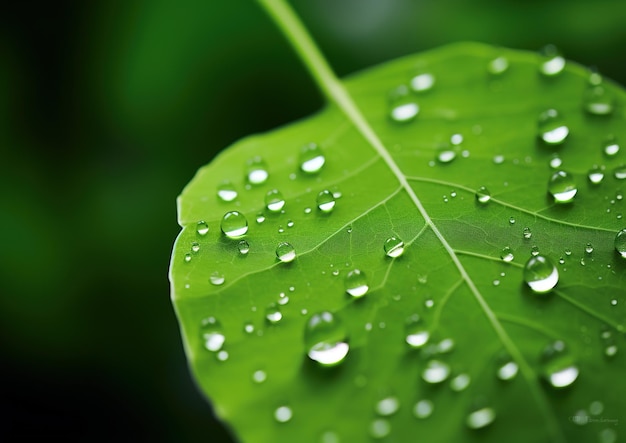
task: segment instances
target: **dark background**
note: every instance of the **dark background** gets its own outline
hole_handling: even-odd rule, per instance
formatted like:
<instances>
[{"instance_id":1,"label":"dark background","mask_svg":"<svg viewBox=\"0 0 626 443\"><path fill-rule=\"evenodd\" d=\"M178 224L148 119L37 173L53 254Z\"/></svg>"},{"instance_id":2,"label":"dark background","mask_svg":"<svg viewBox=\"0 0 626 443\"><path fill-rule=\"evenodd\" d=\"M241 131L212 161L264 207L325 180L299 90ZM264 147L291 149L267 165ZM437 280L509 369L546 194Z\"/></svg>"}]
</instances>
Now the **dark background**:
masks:
<instances>
[{"instance_id":1,"label":"dark background","mask_svg":"<svg viewBox=\"0 0 626 443\"><path fill-rule=\"evenodd\" d=\"M0 345L1 392L0 441L16 441L28 435L63 435L73 440L228 441L227 431L213 419L211 409L190 378L169 294L167 272L172 245L177 233L175 198L199 167L209 162L217 152L247 134L267 130L318 111L323 103L320 94L273 24L253 0L96 0L68 2L22 2L0 7ZM459 0L298 0L293 3L338 74L342 76L395 57L460 40L473 40L532 51L554 42L568 58L597 67L604 75L626 85L626 2L566 0L545 1Z\"/></svg>"}]
</instances>

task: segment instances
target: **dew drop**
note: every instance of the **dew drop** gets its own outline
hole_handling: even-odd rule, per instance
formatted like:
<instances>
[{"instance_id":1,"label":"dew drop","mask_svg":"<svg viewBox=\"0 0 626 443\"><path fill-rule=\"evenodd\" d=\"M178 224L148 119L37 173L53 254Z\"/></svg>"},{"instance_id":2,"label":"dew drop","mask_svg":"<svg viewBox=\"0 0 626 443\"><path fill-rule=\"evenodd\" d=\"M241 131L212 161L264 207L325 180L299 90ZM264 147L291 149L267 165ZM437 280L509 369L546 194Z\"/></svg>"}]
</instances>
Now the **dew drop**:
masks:
<instances>
[{"instance_id":1,"label":"dew drop","mask_svg":"<svg viewBox=\"0 0 626 443\"><path fill-rule=\"evenodd\" d=\"M552 169L556 169L560 167L562 164L562 160L558 155L554 155L550 160L549 165Z\"/></svg>"},{"instance_id":2,"label":"dew drop","mask_svg":"<svg viewBox=\"0 0 626 443\"><path fill-rule=\"evenodd\" d=\"M471 429L480 429L485 427L489 425L494 421L496 416L495 412L492 408L488 407L484 407L476 410L470 413L467 417L466 422L467 426Z\"/></svg>"},{"instance_id":3,"label":"dew drop","mask_svg":"<svg viewBox=\"0 0 626 443\"><path fill-rule=\"evenodd\" d=\"M184 257L184 261L187 263L188 263L192 260L192 256L191 253L186 253Z\"/></svg>"},{"instance_id":4,"label":"dew drop","mask_svg":"<svg viewBox=\"0 0 626 443\"><path fill-rule=\"evenodd\" d=\"M525 227L524 229L523 227L523 238L525 239L529 239L532 237L532 233L530 228L529 227Z\"/></svg>"},{"instance_id":5,"label":"dew drop","mask_svg":"<svg viewBox=\"0 0 626 443\"><path fill-rule=\"evenodd\" d=\"M434 86L435 82L435 78L432 74L428 73L423 73L418 75L417 75L412 78L410 83L412 91L419 92L424 92L430 90Z\"/></svg>"},{"instance_id":6,"label":"dew drop","mask_svg":"<svg viewBox=\"0 0 626 443\"><path fill-rule=\"evenodd\" d=\"M599 443L616 443L617 441L617 434L615 430L611 428L607 428L602 430L599 434Z\"/></svg>"},{"instance_id":7,"label":"dew drop","mask_svg":"<svg viewBox=\"0 0 626 443\"><path fill-rule=\"evenodd\" d=\"M563 122L558 112L554 109L549 109L540 114L538 121L538 136L548 145L558 145L563 143L569 134L569 129Z\"/></svg>"},{"instance_id":8,"label":"dew drop","mask_svg":"<svg viewBox=\"0 0 626 443\"><path fill-rule=\"evenodd\" d=\"M476 197L476 201L482 204L485 204L489 202L491 198L491 193L486 187L482 186L477 189L475 197Z\"/></svg>"},{"instance_id":9,"label":"dew drop","mask_svg":"<svg viewBox=\"0 0 626 443\"><path fill-rule=\"evenodd\" d=\"M560 339L549 344L544 350L541 356L542 364L542 373L547 382L554 388L564 388L571 385L577 378L579 374L579 370L573 362L571 355L567 352L565 345Z\"/></svg>"},{"instance_id":10,"label":"dew drop","mask_svg":"<svg viewBox=\"0 0 626 443\"><path fill-rule=\"evenodd\" d=\"M585 251L588 255L589 254L593 253L594 249L593 245L591 243L587 243L585 246Z\"/></svg>"},{"instance_id":11,"label":"dew drop","mask_svg":"<svg viewBox=\"0 0 626 443\"><path fill-rule=\"evenodd\" d=\"M191 246L191 250L194 254L195 253L199 252L200 248L200 244L197 242L192 242Z\"/></svg>"},{"instance_id":12,"label":"dew drop","mask_svg":"<svg viewBox=\"0 0 626 443\"><path fill-rule=\"evenodd\" d=\"M601 183L604 178L604 168L600 167L596 165L596 166L593 167L588 171L587 176L589 180L592 184L597 184Z\"/></svg>"},{"instance_id":13,"label":"dew drop","mask_svg":"<svg viewBox=\"0 0 626 443\"><path fill-rule=\"evenodd\" d=\"M504 156L502 155L497 155L493 157L493 163L498 165L503 163L504 161Z\"/></svg>"},{"instance_id":14,"label":"dew drop","mask_svg":"<svg viewBox=\"0 0 626 443\"><path fill-rule=\"evenodd\" d=\"M274 189L267 192L264 199L266 208L271 212L275 213L281 211L285 205L285 200L282 193L278 189Z\"/></svg>"},{"instance_id":15,"label":"dew drop","mask_svg":"<svg viewBox=\"0 0 626 443\"><path fill-rule=\"evenodd\" d=\"M255 185L262 184L268 179L269 175L267 167L264 161L261 157L257 156L250 159L246 162L246 175L247 181L251 184Z\"/></svg>"},{"instance_id":16,"label":"dew drop","mask_svg":"<svg viewBox=\"0 0 626 443\"><path fill-rule=\"evenodd\" d=\"M262 383L267 379L267 375L265 371L261 370L258 370L254 372L252 376L252 380L256 383Z\"/></svg>"},{"instance_id":17,"label":"dew drop","mask_svg":"<svg viewBox=\"0 0 626 443\"><path fill-rule=\"evenodd\" d=\"M397 237L393 236L387 239L384 243L384 248L385 254L389 257L396 258L403 254L404 250L404 242Z\"/></svg>"},{"instance_id":18,"label":"dew drop","mask_svg":"<svg viewBox=\"0 0 626 443\"><path fill-rule=\"evenodd\" d=\"M590 404L589 408L589 412L593 415L600 415L604 410L604 406L602 402L598 401L594 401Z\"/></svg>"},{"instance_id":19,"label":"dew drop","mask_svg":"<svg viewBox=\"0 0 626 443\"><path fill-rule=\"evenodd\" d=\"M210 283L216 286L220 286L221 285L225 282L225 278L223 274L219 271L215 271L210 275L209 279Z\"/></svg>"},{"instance_id":20,"label":"dew drop","mask_svg":"<svg viewBox=\"0 0 626 443\"><path fill-rule=\"evenodd\" d=\"M538 255L530 258L527 262L524 268L524 280L534 293L547 293L557 285L559 278L558 270L549 258L542 255Z\"/></svg>"},{"instance_id":21,"label":"dew drop","mask_svg":"<svg viewBox=\"0 0 626 443\"><path fill-rule=\"evenodd\" d=\"M282 313L278 304L274 303L270 303L272 304L268 305L265 311L265 317L268 322L272 324L275 324L281 321L283 317Z\"/></svg>"},{"instance_id":22,"label":"dew drop","mask_svg":"<svg viewBox=\"0 0 626 443\"><path fill-rule=\"evenodd\" d=\"M308 357L322 366L334 366L342 362L346 356L349 350L346 331L341 321L329 312L325 311L311 316L306 325L304 337Z\"/></svg>"},{"instance_id":23,"label":"dew drop","mask_svg":"<svg viewBox=\"0 0 626 443\"><path fill-rule=\"evenodd\" d=\"M217 190L217 195L220 200L224 202L230 202L236 199L238 195L236 189L233 184L229 181L224 181L218 185Z\"/></svg>"},{"instance_id":24,"label":"dew drop","mask_svg":"<svg viewBox=\"0 0 626 443\"><path fill-rule=\"evenodd\" d=\"M446 338L437 344L436 349L438 353L447 353L451 351L454 347L454 340L450 338Z\"/></svg>"},{"instance_id":25,"label":"dew drop","mask_svg":"<svg viewBox=\"0 0 626 443\"><path fill-rule=\"evenodd\" d=\"M614 246L617 252L619 253L622 258L626 258L626 228L624 228L617 233L615 238L614 241Z\"/></svg>"},{"instance_id":26,"label":"dew drop","mask_svg":"<svg viewBox=\"0 0 626 443\"><path fill-rule=\"evenodd\" d=\"M318 208L321 212L326 213L330 213L334 209L336 202L335 198L332 193L328 190L323 190L317 195L316 202Z\"/></svg>"},{"instance_id":27,"label":"dew drop","mask_svg":"<svg viewBox=\"0 0 626 443\"><path fill-rule=\"evenodd\" d=\"M419 400L415 405L412 411L417 418L424 419L428 417L433 413L434 407L433 402L427 399Z\"/></svg>"},{"instance_id":28,"label":"dew drop","mask_svg":"<svg viewBox=\"0 0 626 443\"><path fill-rule=\"evenodd\" d=\"M391 103L390 117L394 122L401 123L405 123L413 120L419 114L419 106L410 95L408 88L404 85L402 85L393 90L390 94L390 105Z\"/></svg>"},{"instance_id":29,"label":"dew drop","mask_svg":"<svg viewBox=\"0 0 626 443\"><path fill-rule=\"evenodd\" d=\"M621 165L614 169L614 177L619 180L622 180L626 179L626 165Z\"/></svg>"},{"instance_id":30,"label":"dew drop","mask_svg":"<svg viewBox=\"0 0 626 443\"><path fill-rule=\"evenodd\" d=\"M428 341L430 336L429 331L425 329L420 318L416 313L407 319L405 323L405 340L407 344L413 348L420 348L424 346Z\"/></svg>"},{"instance_id":31,"label":"dew drop","mask_svg":"<svg viewBox=\"0 0 626 443\"><path fill-rule=\"evenodd\" d=\"M375 409L377 413L382 416L389 416L395 414L398 410L400 405L398 399L395 397L391 396L382 399L377 403Z\"/></svg>"},{"instance_id":32,"label":"dew drop","mask_svg":"<svg viewBox=\"0 0 626 443\"><path fill-rule=\"evenodd\" d=\"M575 182L569 173L561 170L552 174L548 184L548 191L553 196L555 203L568 203L573 200L578 190Z\"/></svg>"},{"instance_id":33,"label":"dew drop","mask_svg":"<svg viewBox=\"0 0 626 443\"><path fill-rule=\"evenodd\" d=\"M254 329L254 325L251 323L246 323L244 326L244 331L249 334L253 333L255 328Z\"/></svg>"},{"instance_id":34,"label":"dew drop","mask_svg":"<svg viewBox=\"0 0 626 443\"><path fill-rule=\"evenodd\" d=\"M540 53L542 60L539 69L542 74L547 77L552 77L557 75L561 73L564 69L566 63L563 57L555 46L550 44L541 49Z\"/></svg>"},{"instance_id":35,"label":"dew drop","mask_svg":"<svg viewBox=\"0 0 626 443\"><path fill-rule=\"evenodd\" d=\"M315 143L310 143L303 146L300 151L300 168L303 172L307 173L312 174L319 172L325 163L325 157L320 147Z\"/></svg>"},{"instance_id":36,"label":"dew drop","mask_svg":"<svg viewBox=\"0 0 626 443\"><path fill-rule=\"evenodd\" d=\"M290 243L286 242L282 242L278 244L275 252L277 257L281 262L286 263L292 262L296 257L296 252L294 247Z\"/></svg>"},{"instance_id":37,"label":"dew drop","mask_svg":"<svg viewBox=\"0 0 626 443\"><path fill-rule=\"evenodd\" d=\"M224 350L220 350L216 355L217 360L222 362L228 360L229 356L229 354L228 352Z\"/></svg>"},{"instance_id":38,"label":"dew drop","mask_svg":"<svg viewBox=\"0 0 626 443\"><path fill-rule=\"evenodd\" d=\"M510 262L514 259L514 255L510 247L507 246L502 249L500 256L501 259L506 262Z\"/></svg>"},{"instance_id":39,"label":"dew drop","mask_svg":"<svg viewBox=\"0 0 626 443\"><path fill-rule=\"evenodd\" d=\"M248 223L246 217L241 213L237 211L230 211L225 214L221 222L221 230L227 237L232 238L237 238L242 236L246 234L248 230Z\"/></svg>"},{"instance_id":40,"label":"dew drop","mask_svg":"<svg viewBox=\"0 0 626 443\"><path fill-rule=\"evenodd\" d=\"M370 427L370 435L374 438L383 438L387 436L391 431L391 427L389 422L385 419L376 419L371 422Z\"/></svg>"},{"instance_id":41,"label":"dew drop","mask_svg":"<svg viewBox=\"0 0 626 443\"><path fill-rule=\"evenodd\" d=\"M616 137L611 135L604 140L603 145L603 151L605 155L609 157L613 157L620 151L620 147L617 141Z\"/></svg>"},{"instance_id":42,"label":"dew drop","mask_svg":"<svg viewBox=\"0 0 626 443\"><path fill-rule=\"evenodd\" d=\"M589 113L595 115L608 115L612 113L614 108L614 99L610 91L600 84L591 84L584 93L583 98L583 109Z\"/></svg>"},{"instance_id":43,"label":"dew drop","mask_svg":"<svg viewBox=\"0 0 626 443\"><path fill-rule=\"evenodd\" d=\"M538 246L534 245L531 248L531 256L535 257L539 255L539 250Z\"/></svg>"},{"instance_id":44,"label":"dew drop","mask_svg":"<svg viewBox=\"0 0 626 443\"><path fill-rule=\"evenodd\" d=\"M264 214L262 213L258 213L256 217L256 221L259 225L260 224L264 222L266 218Z\"/></svg>"},{"instance_id":45,"label":"dew drop","mask_svg":"<svg viewBox=\"0 0 626 443\"><path fill-rule=\"evenodd\" d=\"M469 385L471 381L470 375L466 374L459 374L451 380L450 384L450 388L454 391L459 392L465 390Z\"/></svg>"},{"instance_id":46,"label":"dew drop","mask_svg":"<svg viewBox=\"0 0 626 443\"><path fill-rule=\"evenodd\" d=\"M198 234L202 236L206 235L209 231L209 227L207 223L204 221L198 221L197 223L196 230Z\"/></svg>"},{"instance_id":47,"label":"dew drop","mask_svg":"<svg viewBox=\"0 0 626 443\"><path fill-rule=\"evenodd\" d=\"M201 338L205 349L212 352L218 352L222 348L225 341L225 336L222 330L221 323L214 317L207 317L201 321Z\"/></svg>"},{"instance_id":48,"label":"dew drop","mask_svg":"<svg viewBox=\"0 0 626 443\"><path fill-rule=\"evenodd\" d=\"M249 243L245 240L241 240L238 244L238 250L241 255L247 255L250 249Z\"/></svg>"},{"instance_id":49,"label":"dew drop","mask_svg":"<svg viewBox=\"0 0 626 443\"><path fill-rule=\"evenodd\" d=\"M369 288L367 280L365 273L358 269L353 269L346 274L344 285L345 283L345 289L348 294L354 297L360 297L364 296L367 292Z\"/></svg>"},{"instance_id":50,"label":"dew drop","mask_svg":"<svg viewBox=\"0 0 626 443\"><path fill-rule=\"evenodd\" d=\"M422 378L427 382L433 384L440 383L446 380L450 374L450 370L449 366L445 363L438 360L431 360L427 363L426 367L422 373Z\"/></svg>"},{"instance_id":51,"label":"dew drop","mask_svg":"<svg viewBox=\"0 0 626 443\"><path fill-rule=\"evenodd\" d=\"M286 406L280 406L275 410L274 415L275 418L277 422L281 423L285 423L291 420L293 415L293 413L290 407Z\"/></svg>"},{"instance_id":52,"label":"dew drop","mask_svg":"<svg viewBox=\"0 0 626 443\"><path fill-rule=\"evenodd\" d=\"M501 365L497 370L497 377L501 380L507 381L514 379L517 374L519 369L517 363L512 361L508 361Z\"/></svg>"},{"instance_id":53,"label":"dew drop","mask_svg":"<svg viewBox=\"0 0 626 443\"><path fill-rule=\"evenodd\" d=\"M495 75L500 75L507 71L509 67L509 63L507 58L503 56L500 56L491 60L488 64L487 70L490 74Z\"/></svg>"},{"instance_id":54,"label":"dew drop","mask_svg":"<svg viewBox=\"0 0 626 443\"><path fill-rule=\"evenodd\" d=\"M437 160L441 163L446 164L452 162L456 157L456 151L450 146L445 145L439 148L437 156Z\"/></svg>"},{"instance_id":55,"label":"dew drop","mask_svg":"<svg viewBox=\"0 0 626 443\"><path fill-rule=\"evenodd\" d=\"M509 223L510 225L514 225L516 223L516 219L514 217L510 217L509 219Z\"/></svg>"}]
</instances>

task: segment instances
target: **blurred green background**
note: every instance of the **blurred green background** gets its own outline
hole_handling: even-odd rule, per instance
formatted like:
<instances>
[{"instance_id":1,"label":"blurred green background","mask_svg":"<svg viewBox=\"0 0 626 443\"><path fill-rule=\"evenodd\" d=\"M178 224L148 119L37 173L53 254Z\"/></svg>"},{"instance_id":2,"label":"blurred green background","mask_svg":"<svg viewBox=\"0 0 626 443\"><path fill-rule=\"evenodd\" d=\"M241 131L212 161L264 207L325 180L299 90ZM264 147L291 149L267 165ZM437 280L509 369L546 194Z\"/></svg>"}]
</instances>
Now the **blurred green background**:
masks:
<instances>
[{"instance_id":1,"label":"blurred green background","mask_svg":"<svg viewBox=\"0 0 626 443\"><path fill-rule=\"evenodd\" d=\"M0 10L0 176L1 180L0 359L2 374L0 441L10 441L34 434L63 435L72 440L112 439L189 442L229 441L228 431L213 418L210 405L195 388L187 368L176 320L169 298L168 261L177 232L175 198L198 168L235 140L251 133L268 130L318 111L323 104L321 96L273 24L253 0L96 0L67 2L17 2ZM549 43L555 43L569 59L597 67L604 75L626 85L626 3L622 0L532 0L505 2L492 0L293 0L294 5L340 76L404 55L460 40L473 40L534 51Z\"/></svg>"}]
</instances>

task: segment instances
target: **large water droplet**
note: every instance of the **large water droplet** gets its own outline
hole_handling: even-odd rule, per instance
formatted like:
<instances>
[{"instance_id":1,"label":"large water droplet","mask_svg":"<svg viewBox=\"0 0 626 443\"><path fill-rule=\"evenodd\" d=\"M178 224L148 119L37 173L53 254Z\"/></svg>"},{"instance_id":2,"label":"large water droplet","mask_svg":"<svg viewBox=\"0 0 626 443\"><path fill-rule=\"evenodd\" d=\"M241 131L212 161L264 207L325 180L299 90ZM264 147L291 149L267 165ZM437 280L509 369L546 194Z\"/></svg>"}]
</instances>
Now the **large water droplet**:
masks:
<instances>
[{"instance_id":1,"label":"large water droplet","mask_svg":"<svg viewBox=\"0 0 626 443\"><path fill-rule=\"evenodd\" d=\"M476 201L482 204L485 204L489 202L491 198L491 193L486 187L482 186L477 189L476 194Z\"/></svg>"},{"instance_id":2,"label":"large water droplet","mask_svg":"<svg viewBox=\"0 0 626 443\"><path fill-rule=\"evenodd\" d=\"M488 407L484 407L471 412L467 417L466 422L467 426L471 429L480 429L485 427L491 424L495 420L496 416L494 409Z\"/></svg>"},{"instance_id":3,"label":"large water droplet","mask_svg":"<svg viewBox=\"0 0 626 443\"><path fill-rule=\"evenodd\" d=\"M242 236L246 234L248 230L248 223L246 217L241 213L237 211L230 211L225 214L221 222L221 230L227 237L232 238L237 238Z\"/></svg>"},{"instance_id":4,"label":"large water droplet","mask_svg":"<svg viewBox=\"0 0 626 443\"><path fill-rule=\"evenodd\" d=\"M391 104L390 116L393 121L400 123L405 123L413 120L419 112L419 107L418 105L411 96L408 87L402 85L393 90L390 94L390 106Z\"/></svg>"},{"instance_id":5,"label":"large water droplet","mask_svg":"<svg viewBox=\"0 0 626 443\"><path fill-rule=\"evenodd\" d=\"M443 382L447 379L450 373L450 369L448 365L442 361L436 360L430 360L427 364L425 368L422 373L422 377L426 382L434 384Z\"/></svg>"},{"instance_id":6,"label":"large water droplet","mask_svg":"<svg viewBox=\"0 0 626 443\"><path fill-rule=\"evenodd\" d=\"M267 166L262 157L256 156L246 162L246 175L247 181L251 184L255 185L262 184L268 179L269 175Z\"/></svg>"},{"instance_id":7,"label":"large water droplet","mask_svg":"<svg viewBox=\"0 0 626 443\"><path fill-rule=\"evenodd\" d=\"M559 278L558 270L549 258L542 255L538 255L530 258L527 262L524 269L524 280L534 293L547 293L557 285Z\"/></svg>"},{"instance_id":8,"label":"large water droplet","mask_svg":"<svg viewBox=\"0 0 626 443\"><path fill-rule=\"evenodd\" d=\"M622 258L626 258L626 228L624 228L619 231L616 235L614 241L614 246L616 250L621 256Z\"/></svg>"},{"instance_id":9,"label":"large water droplet","mask_svg":"<svg viewBox=\"0 0 626 443\"><path fill-rule=\"evenodd\" d=\"M290 243L286 242L282 242L278 244L275 252L277 257L281 262L286 263L292 262L296 257L296 252L294 247Z\"/></svg>"},{"instance_id":10,"label":"large water droplet","mask_svg":"<svg viewBox=\"0 0 626 443\"><path fill-rule=\"evenodd\" d=\"M614 98L610 91L602 85L595 85L591 84L584 93L583 100L583 109L589 113L595 115L608 115L612 113L614 108Z\"/></svg>"},{"instance_id":11,"label":"large water droplet","mask_svg":"<svg viewBox=\"0 0 626 443\"><path fill-rule=\"evenodd\" d=\"M558 340L549 344L543 351L541 356L542 364L542 372L545 379L552 387L559 388L564 388L571 385L577 379L579 372L577 367L573 362L573 358L567 351L563 341Z\"/></svg>"},{"instance_id":12,"label":"large water droplet","mask_svg":"<svg viewBox=\"0 0 626 443\"><path fill-rule=\"evenodd\" d=\"M358 269L353 269L346 274L345 281L345 289L348 294L354 297L361 297L366 294L369 288L367 280L365 273Z\"/></svg>"},{"instance_id":13,"label":"large water droplet","mask_svg":"<svg viewBox=\"0 0 626 443\"><path fill-rule=\"evenodd\" d=\"M323 366L333 366L342 362L346 356L349 350L346 332L340 320L331 313L326 311L311 316L306 325L304 337L305 343L309 358L317 362Z\"/></svg>"},{"instance_id":14,"label":"large water droplet","mask_svg":"<svg viewBox=\"0 0 626 443\"><path fill-rule=\"evenodd\" d=\"M375 409L378 414L382 416L388 416L392 415L398 411L400 405L398 400L395 396L390 396L380 400L376 405Z\"/></svg>"},{"instance_id":15,"label":"large water droplet","mask_svg":"<svg viewBox=\"0 0 626 443\"><path fill-rule=\"evenodd\" d=\"M274 189L267 192L265 196L265 204L267 209L271 212L278 212L282 210L285 205L285 200L282 193L278 189Z\"/></svg>"},{"instance_id":16,"label":"large water droplet","mask_svg":"<svg viewBox=\"0 0 626 443\"><path fill-rule=\"evenodd\" d=\"M212 352L220 351L225 341L225 336L223 333L221 323L214 317L209 317L201 320L201 336L204 348Z\"/></svg>"},{"instance_id":17,"label":"large water droplet","mask_svg":"<svg viewBox=\"0 0 626 443\"><path fill-rule=\"evenodd\" d=\"M435 78L432 74L428 73L423 73L418 75L417 75L412 78L410 84L412 90L419 93L431 90L435 83Z\"/></svg>"},{"instance_id":18,"label":"large water droplet","mask_svg":"<svg viewBox=\"0 0 626 443\"><path fill-rule=\"evenodd\" d=\"M275 410L274 415L275 419L280 423L284 423L290 421L293 415L293 413L290 407L286 406L280 406Z\"/></svg>"},{"instance_id":19,"label":"large water droplet","mask_svg":"<svg viewBox=\"0 0 626 443\"><path fill-rule=\"evenodd\" d=\"M229 181L224 181L218 185L217 190L217 195L219 199L225 202L230 202L236 199L238 195L237 191L233 184Z\"/></svg>"},{"instance_id":20,"label":"large water droplet","mask_svg":"<svg viewBox=\"0 0 626 443\"><path fill-rule=\"evenodd\" d=\"M325 157L320 147L315 143L309 143L301 148L300 155L300 167L302 171L307 173L312 174L319 172L323 166L325 162Z\"/></svg>"},{"instance_id":21,"label":"large water droplet","mask_svg":"<svg viewBox=\"0 0 626 443\"><path fill-rule=\"evenodd\" d=\"M397 237L393 236L387 239L384 243L384 248L385 254L389 257L395 258L403 254L404 250L404 242Z\"/></svg>"},{"instance_id":22,"label":"large water droplet","mask_svg":"<svg viewBox=\"0 0 626 443\"><path fill-rule=\"evenodd\" d=\"M204 221L198 221L197 223L196 230L198 234L202 236L206 235L209 231L209 227L207 223Z\"/></svg>"},{"instance_id":23,"label":"large water droplet","mask_svg":"<svg viewBox=\"0 0 626 443\"><path fill-rule=\"evenodd\" d=\"M542 61L539 68L540 72L545 76L550 77L555 76L561 73L564 69L566 63L565 60L557 48L553 45L547 45L541 49L540 54L542 58Z\"/></svg>"},{"instance_id":24,"label":"large water droplet","mask_svg":"<svg viewBox=\"0 0 626 443\"><path fill-rule=\"evenodd\" d=\"M538 135L547 145L558 145L564 142L569 133L569 128L565 125L558 112L554 109L549 109L540 114L538 121Z\"/></svg>"},{"instance_id":25,"label":"large water droplet","mask_svg":"<svg viewBox=\"0 0 626 443\"><path fill-rule=\"evenodd\" d=\"M405 340L409 346L415 348L419 348L425 345L428 341L430 336L429 331L425 329L420 318L417 314L415 314L408 318L405 324Z\"/></svg>"},{"instance_id":26,"label":"large water droplet","mask_svg":"<svg viewBox=\"0 0 626 443\"><path fill-rule=\"evenodd\" d=\"M589 170L587 175L589 180L592 184L597 184L601 183L604 178L604 168L596 165Z\"/></svg>"},{"instance_id":27,"label":"large water droplet","mask_svg":"<svg viewBox=\"0 0 626 443\"><path fill-rule=\"evenodd\" d=\"M328 190L323 190L317 195L316 202L317 206L320 211L324 213L328 213L332 211L335 207L336 201L332 193Z\"/></svg>"},{"instance_id":28,"label":"large water droplet","mask_svg":"<svg viewBox=\"0 0 626 443\"><path fill-rule=\"evenodd\" d=\"M575 182L569 173L561 170L554 173L551 177L548 184L548 191L553 196L555 203L568 203L572 201L577 193L578 189Z\"/></svg>"},{"instance_id":29,"label":"large water droplet","mask_svg":"<svg viewBox=\"0 0 626 443\"><path fill-rule=\"evenodd\" d=\"M414 407L413 412L416 417L422 419L429 417L432 413L434 409L433 402L427 399L424 399L417 402Z\"/></svg>"},{"instance_id":30,"label":"large water droplet","mask_svg":"<svg viewBox=\"0 0 626 443\"><path fill-rule=\"evenodd\" d=\"M502 249L500 256L501 259L506 262L510 262L514 259L514 255L510 247L507 246Z\"/></svg>"}]
</instances>

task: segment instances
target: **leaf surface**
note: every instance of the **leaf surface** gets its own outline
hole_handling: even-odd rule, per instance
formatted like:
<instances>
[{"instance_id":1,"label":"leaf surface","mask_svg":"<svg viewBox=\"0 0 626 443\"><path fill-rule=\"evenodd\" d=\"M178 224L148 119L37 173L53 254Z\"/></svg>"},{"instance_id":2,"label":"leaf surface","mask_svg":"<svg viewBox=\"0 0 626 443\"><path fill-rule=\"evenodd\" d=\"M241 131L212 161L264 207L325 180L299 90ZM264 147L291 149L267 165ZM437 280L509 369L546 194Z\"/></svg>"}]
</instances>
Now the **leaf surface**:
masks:
<instances>
[{"instance_id":1,"label":"leaf surface","mask_svg":"<svg viewBox=\"0 0 626 443\"><path fill-rule=\"evenodd\" d=\"M394 61L346 79L343 84L364 119L369 135L333 104L309 119L235 143L197 173L178 199L180 233L173 252L170 273L172 295L192 372L219 415L244 442L416 441L612 441L626 406L624 398L624 325L626 297L626 262L613 247L617 232L624 228L623 180L613 173L625 163L625 147L612 156L605 153L606 137L626 141L625 92L605 79L601 84L613 110L601 116L588 112L589 71L568 61L562 73L549 78L538 71L543 60L539 55L464 42ZM322 367L306 355L305 328L313 314L328 311L344 325L350 350L343 361L334 367ZM545 294L534 293L524 281L524 267L535 249L554 263L559 275L556 287ZM548 145L538 137L538 115L555 108L570 132L562 145ZM400 123L390 118L390 94L403 84L409 92L402 103L417 103L420 111L412 121ZM578 191L570 203L557 203L548 190L549 178L558 170L567 171ZM300 169L300 147L317 142L326 160L319 173L307 174ZM220 231L221 219L229 211L240 211L250 226L245 236L231 240ZM364 272L370 290L357 299L346 292L345 278L354 268ZM261 156L270 175L264 184L252 185L246 179L246 161ZM428 342L417 348L407 345L405 323L412 317L429 334ZM270 213L263 202L267 191L278 189L286 201L282 212ZM386 256L382 246L392 235L404 241L404 253L396 258ZM292 244L298 257L291 263L281 263L274 252L281 241ZM327 189L338 197L331 213L317 209L316 196ZM436 80L428 91L414 92L409 85L416 75L428 73ZM207 351L207 333L215 319L225 343ZM227 179L239 193L228 203L217 197L217 188ZM508 70L490 75L488 65L499 56L508 61ZM587 174L594 165L603 167L604 180L593 185ZM450 371L441 382L432 382L437 362ZM481 204L475 196L479 187L487 187L492 199ZM265 316L277 306L283 318L272 324ZM518 371L507 380L502 371L507 362ZM198 221L207 222L208 234L197 233ZM514 254L511 262L501 259L505 246ZM380 141L383 154L372 147L372 134ZM248 254L238 252L242 239L250 245ZM216 275L225 277L222 284L210 283Z\"/></svg>"}]
</instances>

